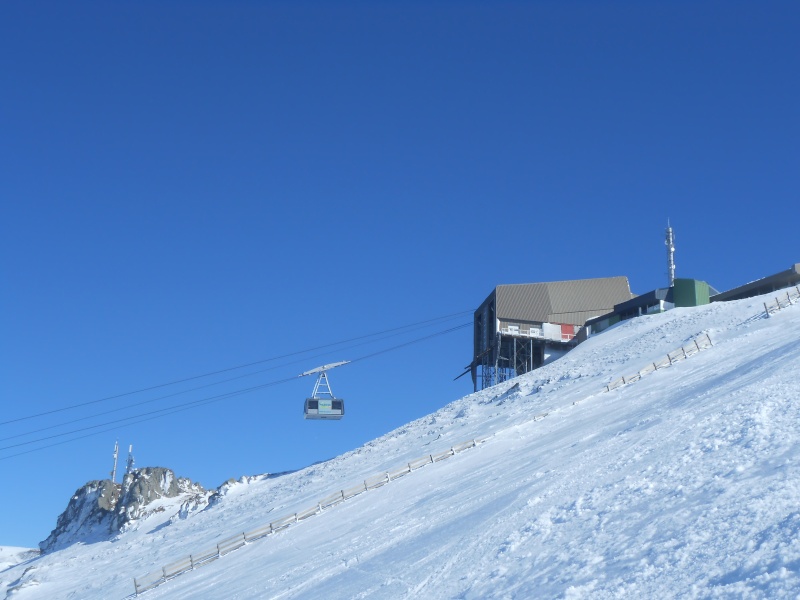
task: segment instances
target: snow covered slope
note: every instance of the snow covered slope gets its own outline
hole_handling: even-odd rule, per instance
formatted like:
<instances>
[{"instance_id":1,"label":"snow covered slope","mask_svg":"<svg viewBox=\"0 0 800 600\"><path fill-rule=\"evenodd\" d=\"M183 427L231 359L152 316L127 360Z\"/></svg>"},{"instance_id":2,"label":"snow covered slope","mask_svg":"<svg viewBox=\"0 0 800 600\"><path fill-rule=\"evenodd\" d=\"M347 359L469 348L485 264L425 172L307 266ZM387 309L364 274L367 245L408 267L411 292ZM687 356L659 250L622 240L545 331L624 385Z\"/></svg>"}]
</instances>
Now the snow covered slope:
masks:
<instances>
[{"instance_id":1,"label":"snow covered slope","mask_svg":"<svg viewBox=\"0 0 800 600\"><path fill-rule=\"evenodd\" d=\"M464 398L340 457L290 474L249 478L227 485L214 503L192 507L164 498L162 510L136 522L112 541L74 545L0 571L0 596L19 600L65 598L96 599L125 598L134 592L133 580L227 538L306 508L369 477L477 437L486 441L359 495L163 583L141 596L154 599L244 598L766 598L796 597L800 590L800 379L800 303L765 318L761 298L669 312L628 321L592 338L561 359L521 378ZM706 333L714 346L608 393L603 390L609 382L636 372Z\"/></svg>"},{"instance_id":2,"label":"snow covered slope","mask_svg":"<svg viewBox=\"0 0 800 600\"><path fill-rule=\"evenodd\" d=\"M38 549L32 549L4 546L0 546L0 572L12 565L15 565L27 560L34 558L39 555Z\"/></svg>"}]
</instances>

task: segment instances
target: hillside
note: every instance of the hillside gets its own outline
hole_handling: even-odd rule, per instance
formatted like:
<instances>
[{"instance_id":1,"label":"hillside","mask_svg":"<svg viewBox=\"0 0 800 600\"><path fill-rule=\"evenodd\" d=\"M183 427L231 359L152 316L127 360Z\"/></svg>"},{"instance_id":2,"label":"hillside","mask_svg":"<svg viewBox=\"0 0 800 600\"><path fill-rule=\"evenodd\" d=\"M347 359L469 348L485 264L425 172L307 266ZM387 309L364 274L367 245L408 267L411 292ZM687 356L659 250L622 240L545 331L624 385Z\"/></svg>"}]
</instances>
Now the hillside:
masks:
<instances>
[{"instance_id":1,"label":"hillside","mask_svg":"<svg viewBox=\"0 0 800 600\"><path fill-rule=\"evenodd\" d=\"M636 318L592 338L559 360L525 376L452 402L437 412L327 462L279 476L256 476L227 484L210 504L167 499L112 540L69 546L0 571L0 597L19 600L65 598L124 598L134 593L134 580L232 537L310 507L373 476L475 439L478 443L320 512L180 575L141 595L148 598L463 598L769 598L794 597L800 592L800 484L797 476L800 453L800 305L789 306L766 319L762 297ZM607 393L606 385L633 374L707 334L714 345Z\"/></svg>"}]
</instances>

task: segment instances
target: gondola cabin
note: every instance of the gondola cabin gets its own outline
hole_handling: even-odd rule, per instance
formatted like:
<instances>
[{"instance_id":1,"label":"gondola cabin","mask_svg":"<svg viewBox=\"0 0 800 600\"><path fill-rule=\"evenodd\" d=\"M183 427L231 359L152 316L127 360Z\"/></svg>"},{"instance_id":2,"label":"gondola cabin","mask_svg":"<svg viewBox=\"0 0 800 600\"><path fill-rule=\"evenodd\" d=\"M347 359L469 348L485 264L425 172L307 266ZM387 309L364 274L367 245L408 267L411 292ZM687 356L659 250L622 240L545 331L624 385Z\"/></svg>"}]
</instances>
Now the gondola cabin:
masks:
<instances>
[{"instance_id":1,"label":"gondola cabin","mask_svg":"<svg viewBox=\"0 0 800 600\"><path fill-rule=\"evenodd\" d=\"M309 398L305 400L304 415L305 419L329 419L336 420L341 419L344 415L344 400L336 398L327 399L319 398Z\"/></svg>"},{"instance_id":2,"label":"gondola cabin","mask_svg":"<svg viewBox=\"0 0 800 600\"><path fill-rule=\"evenodd\" d=\"M304 376L314 374L318 375L311 398L306 398L304 406L304 419L329 420L340 420L344 415L344 399L334 397L329 384L326 372L328 370L348 363L349 361L336 362L304 372L299 376Z\"/></svg>"}]
</instances>

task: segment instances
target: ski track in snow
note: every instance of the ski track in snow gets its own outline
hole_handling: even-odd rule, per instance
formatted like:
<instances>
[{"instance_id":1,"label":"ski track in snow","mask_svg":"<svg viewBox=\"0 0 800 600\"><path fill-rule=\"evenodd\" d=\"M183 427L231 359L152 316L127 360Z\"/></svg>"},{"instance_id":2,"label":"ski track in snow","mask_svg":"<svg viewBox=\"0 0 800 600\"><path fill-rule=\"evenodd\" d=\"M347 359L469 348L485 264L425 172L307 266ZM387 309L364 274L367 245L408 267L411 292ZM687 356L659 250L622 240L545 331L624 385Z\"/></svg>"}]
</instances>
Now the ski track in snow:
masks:
<instances>
[{"instance_id":1,"label":"ski track in snow","mask_svg":"<svg viewBox=\"0 0 800 600\"><path fill-rule=\"evenodd\" d=\"M792 306L765 319L760 298L651 315L620 323L556 361L522 377L466 397L340 457L282 476L246 478L226 486L225 493L210 507L179 516L180 501L164 501L164 511L141 520L113 540L72 546L37 558L20 551L0 553L0 599L123 599L133 594L133 580L231 536L311 506L320 499L371 476L470 439L489 437L485 443L357 496L145 592L142 597L179 599L448 598L471 600L490 598L795 598L800 592L800 484L797 477L800 458L800 306ZM711 336L713 347L610 392L603 391L606 384L658 360L704 332Z\"/></svg>"}]
</instances>

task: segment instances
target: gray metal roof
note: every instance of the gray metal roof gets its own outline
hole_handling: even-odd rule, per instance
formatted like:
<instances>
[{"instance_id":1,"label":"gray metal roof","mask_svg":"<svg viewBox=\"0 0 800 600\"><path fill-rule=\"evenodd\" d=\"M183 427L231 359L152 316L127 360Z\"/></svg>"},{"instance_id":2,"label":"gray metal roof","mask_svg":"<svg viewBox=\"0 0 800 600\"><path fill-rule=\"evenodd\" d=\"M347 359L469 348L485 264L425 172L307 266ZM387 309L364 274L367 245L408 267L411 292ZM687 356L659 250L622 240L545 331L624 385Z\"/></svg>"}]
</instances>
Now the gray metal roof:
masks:
<instances>
[{"instance_id":1,"label":"gray metal roof","mask_svg":"<svg viewBox=\"0 0 800 600\"><path fill-rule=\"evenodd\" d=\"M632 298L627 277L618 276L614 277L526 284L499 285L492 294L496 300L496 315L498 319L583 325L588 318L606 313L612 310L614 305Z\"/></svg>"},{"instance_id":2,"label":"gray metal roof","mask_svg":"<svg viewBox=\"0 0 800 600\"><path fill-rule=\"evenodd\" d=\"M733 300L756 296L795 285L800 284L800 263L795 263L788 270L757 280L727 291L710 296L712 302Z\"/></svg>"}]
</instances>

